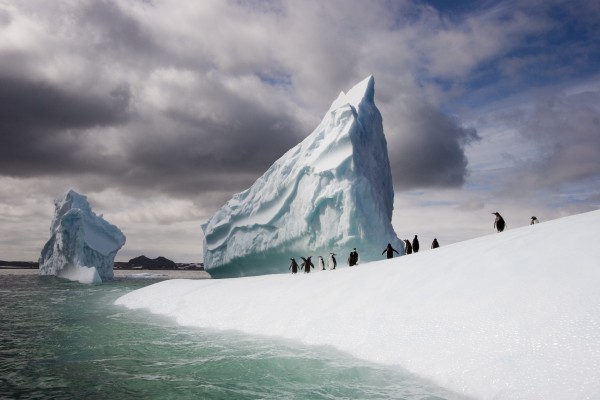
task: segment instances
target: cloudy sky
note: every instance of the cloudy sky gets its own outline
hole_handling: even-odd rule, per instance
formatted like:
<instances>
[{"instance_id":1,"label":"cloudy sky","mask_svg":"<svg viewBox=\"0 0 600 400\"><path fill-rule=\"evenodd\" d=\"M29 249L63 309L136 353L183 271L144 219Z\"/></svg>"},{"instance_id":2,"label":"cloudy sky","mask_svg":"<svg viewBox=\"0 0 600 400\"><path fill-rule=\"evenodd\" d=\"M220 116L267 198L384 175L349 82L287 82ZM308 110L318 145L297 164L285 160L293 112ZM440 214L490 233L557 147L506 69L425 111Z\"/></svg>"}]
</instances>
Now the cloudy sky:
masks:
<instances>
[{"instance_id":1,"label":"cloudy sky","mask_svg":"<svg viewBox=\"0 0 600 400\"><path fill-rule=\"evenodd\" d=\"M137 255L165 256L177 262L202 261L202 225L233 194L248 188L275 160L313 131L336 96L371 74L375 76L376 102L383 116L395 191L394 226L401 239L419 235L426 248L435 236L442 245L492 233L494 210L504 215L509 229L526 225L533 214L543 221L600 208L600 2L581 0L456 1L440 0L300 0L183 0L175 2L163 0L0 0L0 260L36 260L48 236L56 199L72 188L88 196L94 210L126 233L127 243L116 258L125 261Z\"/></svg>"}]
</instances>

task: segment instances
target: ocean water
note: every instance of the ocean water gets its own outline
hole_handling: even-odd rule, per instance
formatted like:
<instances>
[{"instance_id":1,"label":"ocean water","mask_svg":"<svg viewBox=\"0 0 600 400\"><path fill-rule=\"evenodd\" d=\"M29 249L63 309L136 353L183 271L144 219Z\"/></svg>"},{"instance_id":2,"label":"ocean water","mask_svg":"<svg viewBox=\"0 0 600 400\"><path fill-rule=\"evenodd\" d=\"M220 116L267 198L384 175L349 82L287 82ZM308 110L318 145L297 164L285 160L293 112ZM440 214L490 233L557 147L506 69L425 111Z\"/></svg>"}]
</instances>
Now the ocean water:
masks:
<instances>
[{"instance_id":1,"label":"ocean water","mask_svg":"<svg viewBox=\"0 0 600 400\"><path fill-rule=\"evenodd\" d=\"M235 332L224 332L180 327L172 320L138 311L132 311L113 305L114 300L127 292L155 282L147 279L122 279L94 286L65 281L52 277L4 275L0 277L0 398L31 399L343 399L455 399L460 397L410 375L397 368L385 367L358 360L328 347L311 347L278 339L250 336Z\"/></svg>"}]
</instances>

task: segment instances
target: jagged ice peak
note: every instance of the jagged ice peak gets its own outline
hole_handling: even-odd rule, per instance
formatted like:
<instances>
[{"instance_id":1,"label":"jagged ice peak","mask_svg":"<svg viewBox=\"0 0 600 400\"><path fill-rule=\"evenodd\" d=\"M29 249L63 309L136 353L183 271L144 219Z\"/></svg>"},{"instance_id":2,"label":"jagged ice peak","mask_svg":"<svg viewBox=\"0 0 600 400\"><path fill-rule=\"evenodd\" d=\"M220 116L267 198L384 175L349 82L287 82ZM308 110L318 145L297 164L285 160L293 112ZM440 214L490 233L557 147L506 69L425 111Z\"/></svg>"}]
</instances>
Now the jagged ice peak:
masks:
<instances>
[{"instance_id":1,"label":"jagged ice peak","mask_svg":"<svg viewBox=\"0 0 600 400\"><path fill-rule=\"evenodd\" d=\"M70 189L62 199L55 201L55 212L50 229L51 236L42 250L39 261L40 275L55 275L62 278L87 283L100 283L104 280L113 278L113 262L118 251L125 243L125 235L115 226L109 223L101 216L96 215L92 210L85 196Z\"/></svg>"},{"instance_id":2,"label":"jagged ice peak","mask_svg":"<svg viewBox=\"0 0 600 400\"><path fill-rule=\"evenodd\" d=\"M288 272L289 259L312 256L315 260L319 255L327 258L330 252L338 255L338 265L343 266L348 252L356 246L362 262L381 258L381 251L389 242L402 253L403 244L397 237L391 224L394 193L381 115L374 102L374 78L370 75L346 93L342 92L333 103L321 122L311 134L280 158L248 189L235 195L203 225L205 268L214 277L229 277Z\"/></svg>"}]
</instances>

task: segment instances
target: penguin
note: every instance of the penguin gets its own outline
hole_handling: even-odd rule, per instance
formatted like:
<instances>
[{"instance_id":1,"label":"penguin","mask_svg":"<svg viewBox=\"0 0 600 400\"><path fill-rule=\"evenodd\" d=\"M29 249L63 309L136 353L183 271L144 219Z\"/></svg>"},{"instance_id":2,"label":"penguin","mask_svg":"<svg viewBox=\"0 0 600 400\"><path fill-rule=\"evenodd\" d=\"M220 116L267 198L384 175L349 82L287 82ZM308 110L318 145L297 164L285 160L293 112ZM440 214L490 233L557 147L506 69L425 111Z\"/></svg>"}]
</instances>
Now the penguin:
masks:
<instances>
[{"instance_id":1,"label":"penguin","mask_svg":"<svg viewBox=\"0 0 600 400\"><path fill-rule=\"evenodd\" d=\"M291 264L289 268L290 269L292 274L296 274L298 270L298 265L295 259L293 258L291 258Z\"/></svg>"},{"instance_id":2,"label":"penguin","mask_svg":"<svg viewBox=\"0 0 600 400\"><path fill-rule=\"evenodd\" d=\"M497 212L493 212L492 215L493 213L496 217L494 223L494 228L497 229L497 232L502 232L504 229L506 225L504 220L501 215Z\"/></svg>"},{"instance_id":3,"label":"penguin","mask_svg":"<svg viewBox=\"0 0 600 400\"><path fill-rule=\"evenodd\" d=\"M306 257L308 258L301 257L303 260L302 267L305 273L310 273L310 270L311 266L314 270L314 266L311 260L312 256Z\"/></svg>"},{"instance_id":4,"label":"penguin","mask_svg":"<svg viewBox=\"0 0 600 400\"><path fill-rule=\"evenodd\" d=\"M330 270L335 270L337 263L335 256L337 254L333 253L330 253L328 264Z\"/></svg>"},{"instance_id":5,"label":"penguin","mask_svg":"<svg viewBox=\"0 0 600 400\"><path fill-rule=\"evenodd\" d=\"M531 219L530 225L533 225L540 222L539 221L535 216L532 216Z\"/></svg>"},{"instance_id":6,"label":"penguin","mask_svg":"<svg viewBox=\"0 0 600 400\"><path fill-rule=\"evenodd\" d=\"M389 259L393 258L393 252L396 252L399 256L399 252L395 249L392 247L391 243L388 243L387 247L383 250L382 255L387 252L387 259Z\"/></svg>"},{"instance_id":7,"label":"penguin","mask_svg":"<svg viewBox=\"0 0 600 400\"><path fill-rule=\"evenodd\" d=\"M320 270L322 271L326 269L325 266L324 260L322 256L318 256L319 259L318 263L319 267L319 271Z\"/></svg>"},{"instance_id":8,"label":"penguin","mask_svg":"<svg viewBox=\"0 0 600 400\"><path fill-rule=\"evenodd\" d=\"M348 263L350 267L357 265L358 265L358 257L359 259L358 253L356 250L356 248L353 248L353 250L350 254L348 258Z\"/></svg>"},{"instance_id":9,"label":"penguin","mask_svg":"<svg viewBox=\"0 0 600 400\"><path fill-rule=\"evenodd\" d=\"M432 249L434 249L439 247L439 244L436 238L435 237L432 243L431 248Z\"/></svg>"},{"instance_id":10,"label":"penguin","mask_svg":"<svg viewBox=\"0 0 600 400\"><path fill-rule=\"evenodd\" d=\"M412 243L412 249L414 253L417 253L419 250L419 243L417 235L415 235L415 236Z\"/></svg>"},{"instance_id":11,"label":"penguin","mask_svg":"<svg viewBox=\"0 0 600 400\"><path fill-rule=\"evenodd\" d=\"M404 240L405 244L405 254L412 254L412 246L410 241L408 240Z\"/></svg>"}]
</instances>

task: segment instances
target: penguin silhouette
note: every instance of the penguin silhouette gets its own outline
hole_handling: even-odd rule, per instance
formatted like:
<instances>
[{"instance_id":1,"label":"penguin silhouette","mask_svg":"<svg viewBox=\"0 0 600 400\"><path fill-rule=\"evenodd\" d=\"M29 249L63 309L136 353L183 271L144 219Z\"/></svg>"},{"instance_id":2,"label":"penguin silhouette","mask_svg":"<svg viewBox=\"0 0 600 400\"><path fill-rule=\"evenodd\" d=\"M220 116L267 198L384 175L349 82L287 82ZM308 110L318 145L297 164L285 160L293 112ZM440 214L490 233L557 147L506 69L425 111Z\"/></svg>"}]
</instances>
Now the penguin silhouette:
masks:
<instances>
[{"instance_id":1,"label":"penguin silhouette","mask_svg":"<svg viewBox=\"0 0 600 400\"><path fill-rule=\"evenodd\" d=\"M432 243L431 248L432 249L434 249L439 247L439 244L436 238L435 237Z\"/></svg>"},{"instance_id":2,"label":"penguin silhouette","mask_svg":"<svg viewBox=\"0 0 600 400\"><path fill-rule=\"evenodd\" d=\"M289 268L290 269L292 274L296 274L298 270L298 265L295 259L293 258L291 258L291 264Z\"/></svg>"},{"instance_id":3,"label":"penguin silhouette","mask_svg":"<svg viewBox=\"0 0 600 400\"><path fill-rule=\"evenodd\" d=\"M492 215L493 213L496 217L494 223L494 228L497 229L497 232L502 232L504 229L506 225L504 220L501 215L497 212L493 212Z\"/></svg>"},{"instance_id":4,"label":"penguin silhouette","mask_svg":"<svg viewBox=\"0 0 600 400\"><path fill-rule=\"evenodd\" d=\"M419 250L419 243L417 235L415 235L415 236L412 243L412 249L414 253L417 253Z\"/></svg>"},{"instance_id":5,"label":"penguin silhouette","mask_svg":"<svg viewBox=\"0 0 600 400\"><path fill-rule=\"evenodd\" d=\"M310 273L310 270L311 266L314 270L314 266L311 260L312 256L306 258L302 257L301 257L303 260L302 267L305 273Z\"/></svg>"},{"instance_id":6,"label":"penguin silhouette","mask_svg":"<svg viewBox=\"0 0 600 400\"><path fill-rule=\"evenodd\" d=\"M350 267L357 265L358 265L358 257L359 259L358 253L356 250L356 248L354 248L352 252L350 254L348 259L348 263Z\"/></svg>"},{"instance_id":7,"label":"penguin silhouette","mask_svg":"<svg viewBox=\"0 0 600 400\"><path fill-rule=\"evenodd\" d=\"M383 250L382 254L386 253L387 251L386 257L387 255L387 259L389 259L393 258L393 252L395 252L398 254L400 253L392 247L391 243L388 243L387 247Z\"/></svg>"},{"instance_id":8,"label":"penguin silhouette","mask_svg":"<svg viewBox=\"0 0 600 400\"><path fill-rule=\"evenodd\" d=\"M410 241L405 239L404 241L405 243L405 254L412 254L412 246Z\"/></svg>"}]
</instances>

